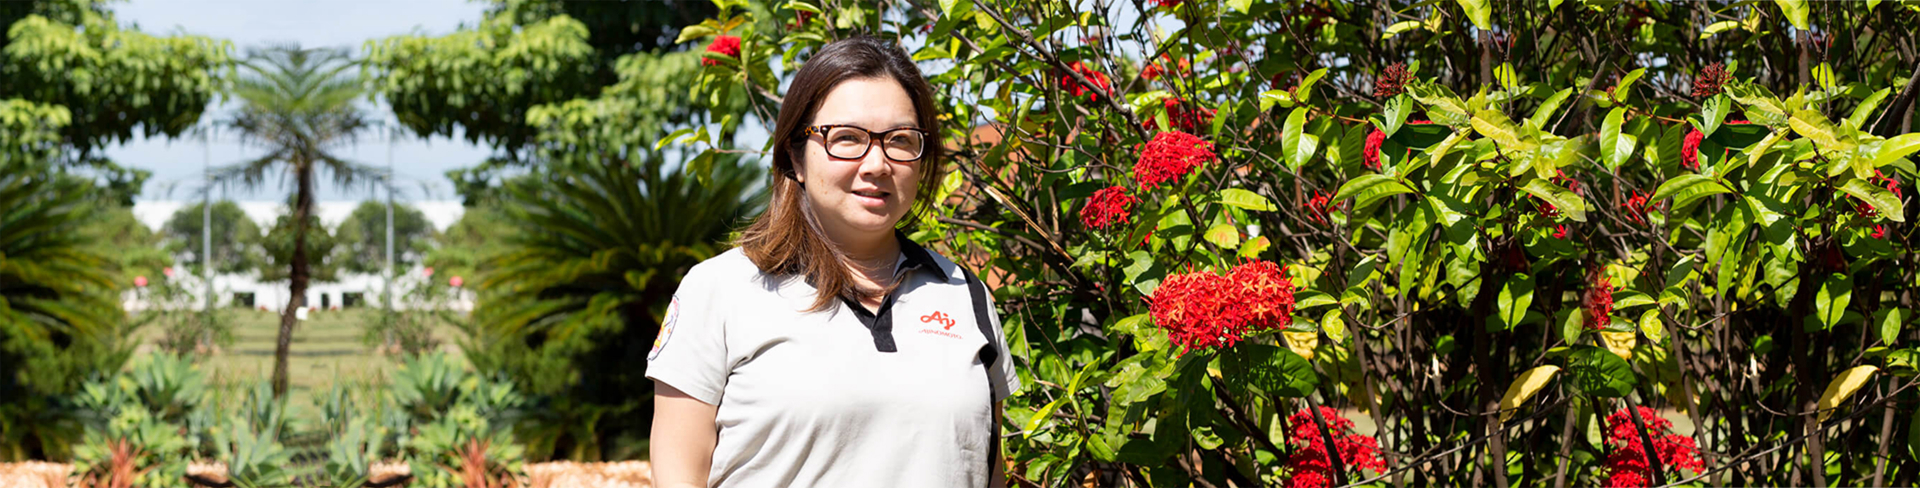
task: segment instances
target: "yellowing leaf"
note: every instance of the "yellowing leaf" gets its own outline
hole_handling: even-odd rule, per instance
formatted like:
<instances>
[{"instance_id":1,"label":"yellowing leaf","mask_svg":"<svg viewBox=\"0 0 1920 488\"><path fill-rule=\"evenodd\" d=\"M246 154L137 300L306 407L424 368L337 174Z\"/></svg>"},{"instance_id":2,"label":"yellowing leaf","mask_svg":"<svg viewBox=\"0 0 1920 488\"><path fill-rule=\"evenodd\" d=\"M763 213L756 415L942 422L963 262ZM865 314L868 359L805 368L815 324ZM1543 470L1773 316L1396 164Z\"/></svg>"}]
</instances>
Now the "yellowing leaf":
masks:
<instances>
[{"instance_id":1,"label":"yellowing leaf","mask_svg":"<svg viewBox=\"0 0 1920 488\"><path fill-rule=\"evenodd\" d=\"M1555 365L1543 365L1525 372L1518 376L1508 388L1500 403L1500 418L1502 422L1507 421L1519 406L1527 401L1546 385L1561 368Z\"/></svg>"},{"instance_id":2,"label":"yellowing leaf","mask_svg":"<svg viewBox=\"0 0 1920 488\"><path fill-rule=\"evenodd\" d=\"M1624 359L1629 361L1633 359L1633 349L1637 340L1636 334L1632 332L1608 331L1599 331L1599 333L1607 349Z\"/></svg>"},{"instance_id":3,"label":"yellowing leaf","mask_svg":"<svg viewBox=\"0 0 1920 488\"><path fill-rule=\"evenodd\" d=\"M1296 331L1288 330L1282 331L1282 335L1290 350L1310 361L1314 358L1314 350L1318 344L1319 336L1317 332L1309 331Z\"/></svg>"},{"instance_id":4,"label":"yellowing leaf","mask_svg":"<svg viewBox=\"0 0 1920 488\"><path fill-rule=\"evenodd\" d=\"M1818 419L1823 422L1828 419L1836 408L1864 385L1877 372L1878 367L1870 365L1862 365L1850 369L1837 376L1831 381L1818 401Z\"/></svg>"}]
</instances>

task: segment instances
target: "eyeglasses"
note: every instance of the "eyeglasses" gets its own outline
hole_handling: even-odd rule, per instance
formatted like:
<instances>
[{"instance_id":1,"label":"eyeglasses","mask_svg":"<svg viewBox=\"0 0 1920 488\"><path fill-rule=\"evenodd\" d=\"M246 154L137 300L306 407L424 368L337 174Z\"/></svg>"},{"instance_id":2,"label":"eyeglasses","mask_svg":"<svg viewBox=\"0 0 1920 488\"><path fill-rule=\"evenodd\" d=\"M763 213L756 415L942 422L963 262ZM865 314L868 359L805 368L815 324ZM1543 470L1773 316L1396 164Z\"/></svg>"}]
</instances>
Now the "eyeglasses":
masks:
<instances>
[{"instance_id":1,"label":"eyeglasses","mask_svg":"<svg viewBox=\"0 0 1920 488\"><path fill-rule=\"evenodd\" d=\"M860 159L866 155L876 139L881 141L885 158L897 162L911 162L920 160L924 154L927 131L916 128L900 128L879 132L870 131L860 127L845 125L818 125L805 128L801 136L805 138L818 134L824 136L823 145L830 156L841 159Z\"/></svg>"}]
</instances>

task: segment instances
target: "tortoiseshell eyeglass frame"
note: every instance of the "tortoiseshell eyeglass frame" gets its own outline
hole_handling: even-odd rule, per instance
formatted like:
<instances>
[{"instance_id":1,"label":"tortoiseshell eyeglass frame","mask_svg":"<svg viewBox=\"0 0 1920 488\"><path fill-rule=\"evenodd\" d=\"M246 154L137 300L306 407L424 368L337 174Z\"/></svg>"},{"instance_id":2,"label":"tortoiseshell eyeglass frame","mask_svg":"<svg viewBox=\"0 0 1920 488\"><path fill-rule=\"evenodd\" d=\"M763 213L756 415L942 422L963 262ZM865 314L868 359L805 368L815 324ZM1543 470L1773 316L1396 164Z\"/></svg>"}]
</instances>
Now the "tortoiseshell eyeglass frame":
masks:
<instances>
[{"instance_id":1,"label":"tortoiseshell eyeglass frame","mask_svg":"<svg viewBox=\"0 0 1920 488\"><path fill-rule=\"evenodd\" d=\"M862 159L872 148L875 141L885 141L887 137L896 132L906 131L917 133L921 136L921 148L913 158L907 159L894 158L883 149L882 154L890 161L905 163L919 161L925 157L925 145L930 132L917 128L899 128L876 132L858 126L839 124L825 124L805 127L799 135L802 140L817 134L825 138L827 133L836 128L847 128L856 129L867 133L869 141L858 156L846 157L829 152L830 156L842 159ZM827 142L823 140L823 149Z\"/></svg>"}]
</instances>

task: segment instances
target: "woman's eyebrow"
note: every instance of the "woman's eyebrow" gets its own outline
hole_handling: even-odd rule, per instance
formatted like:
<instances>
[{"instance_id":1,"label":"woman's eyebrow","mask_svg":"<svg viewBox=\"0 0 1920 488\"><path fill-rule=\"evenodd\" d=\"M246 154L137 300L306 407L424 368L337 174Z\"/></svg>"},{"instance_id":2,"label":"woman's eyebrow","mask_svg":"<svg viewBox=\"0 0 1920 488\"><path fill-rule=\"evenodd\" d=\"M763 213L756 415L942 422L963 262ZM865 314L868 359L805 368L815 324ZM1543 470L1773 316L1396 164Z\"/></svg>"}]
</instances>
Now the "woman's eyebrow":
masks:
<instances>
[{"instance_id":1,"label":"woman's eyebrow","mask_svg":"<svg viewBox=\"0 0 1920 488\"><path fill-rule=\"evenodd\" d=\"M869 130L875 132L883 132L889 130L904 128L919 128L917 121L908 121L910 122L897 123L878 129L863 124L844 122L824 122L817 125L831 125L857 127Z\"/></svg>"}]
</instances>

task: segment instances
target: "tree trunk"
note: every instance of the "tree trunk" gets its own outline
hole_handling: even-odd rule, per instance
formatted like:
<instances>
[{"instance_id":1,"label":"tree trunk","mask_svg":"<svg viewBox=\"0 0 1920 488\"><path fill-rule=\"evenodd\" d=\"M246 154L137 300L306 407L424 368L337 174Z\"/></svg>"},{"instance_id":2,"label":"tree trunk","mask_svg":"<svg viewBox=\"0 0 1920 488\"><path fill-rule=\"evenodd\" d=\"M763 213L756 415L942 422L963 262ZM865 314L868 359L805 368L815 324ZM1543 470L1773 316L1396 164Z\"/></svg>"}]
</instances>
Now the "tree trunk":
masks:
<instances>
[{"instance_id":1,"label":"tree trunk","mask_svg":"<svg viewBox=\"0 0 1920 488\"><path fill-rule=\"evenodd\" d=\"M275 364L272 377L272 388L276 399L284 397L288 389L288 359L292 334L297 320L296 312L304 303L304 295L307 290L310 270L307 255L307 223L312 210L313 175L311 166L296 161L294 169L297 176L298 186L294 212L294 244L290 266L290 298L282 312L275 350Z\"/></svg>"}]
</instances>

